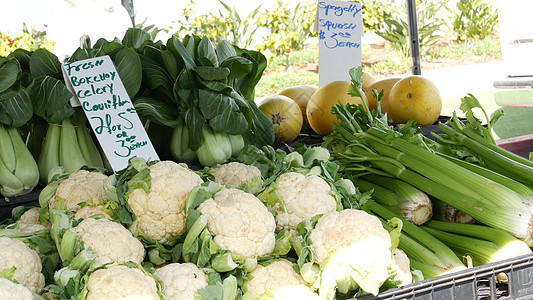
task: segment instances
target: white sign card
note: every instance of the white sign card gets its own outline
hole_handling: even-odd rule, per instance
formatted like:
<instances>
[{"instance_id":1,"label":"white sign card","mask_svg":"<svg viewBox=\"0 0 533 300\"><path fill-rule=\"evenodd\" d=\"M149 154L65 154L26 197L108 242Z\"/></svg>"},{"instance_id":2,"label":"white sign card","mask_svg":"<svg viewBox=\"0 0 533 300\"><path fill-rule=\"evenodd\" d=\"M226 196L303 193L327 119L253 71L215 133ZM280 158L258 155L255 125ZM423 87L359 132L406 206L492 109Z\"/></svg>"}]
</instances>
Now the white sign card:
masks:
<instances>
[{"instance_id":1,"label":"white sign card","mask_svg":"<svg viewBox=\"0 0 533 300\"><path fill-rule=\"evenodd\" d=\"M62 68L68 88L73 94L77 104L82 107L97 138L113 170L117 171L126 168L130 158L135 156L144 158L148 160L159 160L158 156L141 122L113 63L108 55L64 64Z\"/></svg>"},{"instance_id":2,"label":"white sign card","mask_svg":"<svg viewBox=\"0 0 533 300\"><path fill-rule=\"evenodd\" d=\"M350 2L331 0L319 0L317 12L317 26L319 41L319 86L322 86L330 82L339 80L350 81L349 70L354 67L361 66L361 38L363 34L363 24L361 4L356 2Z\"/></svg>"}]
</instances>

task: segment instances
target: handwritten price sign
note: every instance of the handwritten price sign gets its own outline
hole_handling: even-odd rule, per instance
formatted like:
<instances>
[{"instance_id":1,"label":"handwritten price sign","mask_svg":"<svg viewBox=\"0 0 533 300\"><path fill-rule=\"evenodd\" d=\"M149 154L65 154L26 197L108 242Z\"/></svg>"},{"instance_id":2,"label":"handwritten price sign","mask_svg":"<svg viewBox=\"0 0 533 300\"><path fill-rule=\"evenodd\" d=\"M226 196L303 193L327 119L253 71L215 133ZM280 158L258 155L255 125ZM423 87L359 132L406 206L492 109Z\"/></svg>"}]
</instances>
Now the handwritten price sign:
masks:
<instances>
[{"instance_id":1,"label":"handwritten price sign","mask_svg":"<svg viewBox=\"0 0 533 300\"><path fill-rule=\"evenodd\" d=\"M115 67L108 55L95 58L63 64L63 71L68 87L75 96L72 102L82 107L97 138L112 168L116 171L127 167L128 161L131 157L138 156L146 159L155 160L159 159L138 116L123 84L119 77Z\"/></svg>"},{"instance_id":2,"label":"handwritten price sign","mask_svg":"<svg viewBox=\"0 0 533 300\"><path fill-rule=\"evenodd\" d=\"M319 86L322 86L330 82L339 80L350 81L349 73L349 69L357 66L361 66L361 39L363 32L362 7L360 3L331 0L318 1L318 18L317 23L318 27L319 47Z\"/></svg>"}]
</instances>

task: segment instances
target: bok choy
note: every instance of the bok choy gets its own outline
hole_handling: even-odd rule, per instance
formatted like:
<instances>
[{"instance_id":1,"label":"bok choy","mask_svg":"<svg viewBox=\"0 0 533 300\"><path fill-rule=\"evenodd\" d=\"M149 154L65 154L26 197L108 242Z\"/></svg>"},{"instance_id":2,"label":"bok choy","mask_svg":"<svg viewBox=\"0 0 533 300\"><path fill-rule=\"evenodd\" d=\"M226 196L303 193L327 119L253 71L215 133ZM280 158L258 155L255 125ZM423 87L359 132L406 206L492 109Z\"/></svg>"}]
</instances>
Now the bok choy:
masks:
<instances>
[{"instance_id":1,"label":"bok choy","mask_svg":"<svg viewBox=\"0 0 533 300\"><path fill-rule=\"evenodd\" d=\"M274 140L273 126L270 121L257 107L254 101L254 88L266 66L266 59L261 53L238 48L226 41L222 41L215 45L206 37L191 35L181 40L174 36L164 44L147 39L136 50L141 58L143 73L143 81L142 92L134 100L135 107L141 117L159 125L175 128L169 145L172 156L179 161L189 162L198 159L202 165L211 166L226 161L232 154L236 154L245 144L252 144L260 147L273 144Z\"/></svg>"}]
</instances>

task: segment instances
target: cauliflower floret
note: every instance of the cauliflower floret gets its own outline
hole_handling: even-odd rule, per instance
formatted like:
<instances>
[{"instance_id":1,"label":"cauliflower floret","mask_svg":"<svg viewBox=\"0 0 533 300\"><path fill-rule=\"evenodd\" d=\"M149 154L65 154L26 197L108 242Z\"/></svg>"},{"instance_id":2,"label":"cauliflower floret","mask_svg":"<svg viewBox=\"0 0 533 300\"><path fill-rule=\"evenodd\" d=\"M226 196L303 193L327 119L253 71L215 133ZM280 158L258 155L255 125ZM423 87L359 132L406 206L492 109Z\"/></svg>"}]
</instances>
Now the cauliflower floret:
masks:
<instances>
[{"instance_id":1,"label":"cauliflower floret","mask_svg":"<svg viewBox=\"0 0 533 300\"><path fill-rule=\"evenodd\" d=\"M74 213L82 207L78 203L85 202L89 205L96 205L103 199L107 198L104 188L103 189L104 182L107 176L99 172L91 172L84 170L79 170L70 174L68 178L62 181L59 185L54 195L49 199L49 209L54 209L57 202L61 198L67 210Z\"/></svg>"},{"instance_id":2,"label":"cauliflower floret","mask_svg":"<svg viewBox=\"0 0 533 300\"><path fill-rule=\"evenodd\" d=\"M106 219L98 219L88 218L79 223L77 226L71 229L79 235L79 240L84 243L84 248L92 248L97 257L97 261L102 264L110 262L123 263L130 261L140 263L144 259L145 251L141 242L137 239L124 227L120 224Z\"/></svg>"},{"instance_id":3,"label":"cauliflower floret","mask_svg":"<svg viewBox=\"0 0 533 300\"><path fill-rule=\"evenodd\" d=\"M21 300L34 300L34 296L30 290L21 284L17 284L5 278L0 277L0 299Z\"/></svg>"},{"instance_id":4,"label":"cauliflower floret","mask_svg":"<svg viewBox=\"0 0 533 300\"><path fill-rule=\"evenodd\" d=\"M208 283L207 275L194 264L190 263L172 263L160 268L156 269L156 271L160 276L164 286L163 293L167 300L194 300L196 296L200 296L197 290L207 287Z\"/></svg>"},{"instance_id":5,"label":"cauliflower floret","mask_svg":"<svg viewBox=\"0 0 533 300\"><path fill-rule=\"evenodd\" d=\"M39 293L44 287L45 283L44 276L41 272L42 270L42 266L40 258L37 252L29 247L23 242L19 240L6 237L0 237L0 270L9 269L13 267L16 268L12 279L23 285L35 293Z\"/></svg>"},{"instance_id":6,"label":"cauliflower floret","mask_svg":"<svg viewBox=\"0 0 533 300\"><path fill-rule=\"evenodd\" d=\"M149 167L151 179L151 187L148 193L140 188L134 190L129 196L128 202L132 211L135 215L137 219L137 229L140 235L149 240L158 242L164 244L168 242L170 238L182 235L186 232L186 218L184 210L188 196L193 188L204 182L198 174L172 161L161 161Z\"/></svg>"},{"instance_id":7,"label":"cauliflower floret","mask_svg":"<svg viewBox=\"0 0 533 300\"><path fill-rule=\"evenodd\" d=\"M400 280L401 282L400 286L406 285L412 283L413 279L412 274L410 268L410 261L408 256L401 249L397 248L393 253L393 269L397 271L396 280Z\"/></svg>"},{"instance_id":8,"label":"cauliflower floret","mask_svg":"<svg viewBox=\"0 0 533 300\"><path fill-rule=\"evenodd\" d=\"M295 172L290 172L280 175L277 180L278 194L283 200L285 211L283 211L278 201L274 207L276 214L277 232L285 228L294 232L300 222L310 219L316 215L336 211L337 207L337 200L330 194L331 190L330 185L323 179L317 175L304 176L303 174Z\"/></svg>"},{"instance_id":9,"label":"cauliflower floret","mask_svg":"<svg viewBox=\"0 0 533 300\"><path fill-rule=\"evenodd\" d=\"M257 265L255 269L249 273L253 278L244 282L243 290L256 296L260 296L267 292L271 292L273 297L266 298L270 299L318 299L318 295L311 290L300 274L296 273L293 267L295 264L285 259L281 258L273 262L267 266Z\"/></svg>"},{"instance_id":10,"label":"cauliflower floret","mask_svg":"<svg viewBox=\"0 0 533 300\"><path fill-rule=\"evenodd\" d=\"M224 189L216 193L212 199L208 199L198 207L198 211L208 215L207 227L209 231L214 237L214 242L218 244L222 249L228 250L242 255L248 258L255 258L272 252L275 245L275 221L273 216L262 202L252 194L233 188L228 189Z\"/></svg>"},{"instance_id":11,"label":"cauliflower floret","mask_svg":"<svg viewBox=\"0 0 533 300\"><path fill-rule=\"evenodd\" d=\"M351 209L347 209L339 212L335 212L326 214L321 217L309 237L312 241L311 248L315 256L315 262L320 264L332 254L342 249L355 245L373 245L380 246L380 248L390 249L391 243L388 231L383 228L381 222L377 217L371 215L361 210ZM360 251L368 251L371 253L376 250L371 247L361 247ZM390 250L388 250L388 256L391 256Z\"/></svg>"},{"instance_id":12,"label":"cauliflower floret","mask_svg":"<svg viewBox=\"0 0 533 300\"><path fill-rule=\"evenodd\" d=\"M262 188L263 181L260 170L256 167L251 165L247 165L239 162L230 162L210 169L209 171L215 178L215 182L221 184L231 187L243 189L245 191L254 194L258 193Z\"/></svg>"},{"instance_id":13,"label":"cauliflower floret","mask_svg":"<svg viewBox=\"0 0 533 300\"><path fill-rule=\"evenodd\" d=\"M376 295L380 286L390 277L392 260L390 233L384 228L378 218L361 210L347 209L341 211L325 214L319 220L309 236L312 243L310 247L314 254L314 261L322 267L323 276L333 276L338 282L347 276L353 276L355 269L357 274L353 280L365 291ZM341 293L345 293L358 287L350 284L337 287ZM320 265L327 261L326 265Z\"/></svg>"},{"instance_id":14,"label":"cauliflower floret","mask_svg":"<svg viewBox=\"0 0 533 300\"><path fill-rule=\"evenodd\" d=\"M128 299L151 300L160 300L158 293L155 279L147 275L141 270L136 268L132 268L122 265L111 265L106 268L97 270L89 276L87 287L87 292L86 300Z\"/></svg>"},{"instance_id":15,"label":"cauliflower floret","mask_svg":"<svg viewBox=\"0 0 533 300\"><path fill-rule=\"evenodd\" d=\"M19 220L17 221L19 230L24 233L31 233L36 232L43 229L48 228L51 226L49 222L41 222L39 219L40 209L39 207L35 207L28 210L22 214Z\"/></svg>"},{"instance_id":16,"label":"cauliflower floret","mask_svg":"<svg viewBox=\"0 0 533 300\"><path fill-rule=\"evenodd\" d=\"M101 206L88 206L86 205L80 209L76 212L73 218L77 220L82 219L86 219L92 216L99 215L103 215L103 217L110 220L112 219L108 213L103 210Z\"/></svg>"}]
</instances>

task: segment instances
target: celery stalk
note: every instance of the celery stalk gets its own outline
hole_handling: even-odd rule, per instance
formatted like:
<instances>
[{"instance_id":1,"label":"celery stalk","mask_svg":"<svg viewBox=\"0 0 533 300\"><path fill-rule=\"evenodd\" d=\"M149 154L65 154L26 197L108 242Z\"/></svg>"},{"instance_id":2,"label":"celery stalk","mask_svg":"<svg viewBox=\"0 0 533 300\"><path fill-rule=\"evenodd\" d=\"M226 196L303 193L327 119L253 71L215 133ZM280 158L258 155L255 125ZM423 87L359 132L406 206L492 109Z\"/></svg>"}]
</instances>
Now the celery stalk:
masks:
<instances>
[{"instance_id":1,"label":"celery stalk","mask_svg":"<svg viewBox=\"0 0 533 300\"><path fill-rule=\"evenodd\" d=\"M485 164L491 169L526 184L531 184L533 181L533 162L528 160L487 141L483 141L481 137L474 139L469 137L447 126L443 125L438 128L446 134L473 151L483 159ZM468 132L467 127L463 130Z\"/></svg>"},{"instance_id":2,"label":"celery stalk","mask_svg":"<svg viewBox=\"0 0 533 300\"><path fill-rule=\"evenodd\" d=\"M488 141L481 137L472 130L472 128L465 127L462 131L465 135L481 145L483 147L491 150L503 156L522 164L529 166L533 168L533 162L525 158L507 150L498 146L495 144Z\"/></svg>"},{"instance_id":3,"label":"celery stalk","mask_svg":"<svg viewBox=\"0 0 533 300\"><path fill-rule=\"evenodd\" d=\"M470 197L460 192L460 190L450 188L440 183L428 179L421 175L407 169L398 170L395 166L391 169L392 164L386 165L385 163L377 162L382 168L388 168L393 172L397 172L399 178L410 183L414 186L434 197L457 208L462 211L468 214L477 220L492 227L499 228L504 230L525 241L529 246L533 246L533 229L530 223L533 220L530 205L524 205L520 208L515 208L493 205L481 202L478 199Z\"/></svg>"},{"instance_id":4,"label":"celery stalk","mask_svg":"<svg viewBox=\"0 0 533 300\"><path fill-rule=\"evenodd\" d=\"M452 249L436 238L426 232L417 226L404 221L398 248L404 251L409 258L411 267L421 271L425 278L431 278L443 275L449 273L463 270L466 268L457 256ZM388 225L386 220L394 216L395 214L380 206L374 203L370 209L373 213L380 217L384 228L390 231L395 229Z\"/></svg>"},{"instance_id":5,"label":"celery stalk","mask_svg":"<svg viewBox=\"0 0 533 300\"><path fill-rule=\"evenodd\" d=\"M367 192L373 190L372 195L372 199L373 199L383 205L388 206L398 206L399 202L395 194L390 190L381 186L368 181L361 178L358 178L354 183L356 187L363 192Z\"/></svg>"},{"instance_id":6,"label":"celery stalk","mask_svg":"<svg viewBox=\"0 0 533 300\"><path fill-rule=\"evenodd\" d=\"M395 207L388 207L388 208L397 212L408 220L417 225L421 225L430 219L432 215L432 203L427 194L409 184L409 183L403 181L395 178L373 174L365 177L365 179L373 183L390 190L395 194L399 204Z\"/></svg>"},{"instance_id":7,"label":"celery stalk","mask_svg":"<svg viewBox=\"0 0 533 300\"><path fill-rule=\"evenodd\" d=\"M398 138L390 141L390 146L400 152L396 154L396 159L414 170L435 181L439 180L444 184L456 184L462 186L460 190L469 195L473 196L472 192L478 195L480 200L484 202L488 201L495 205L505 205L511 207L520 208L523 204L524 198L512 190L506 187L469 170L455 164L403 139ZM380 148L379 152L388 155L380 149L387 147L381 140L381 144L373 143L372 145ZM376 135L382 136L381 132ZM373 133L378 130L372 130ZM380 139L371 139L375 141Z\"/></svg>"},{"instance_id":8,"label":"celery stalk","mask_svg":"<svg viewBox=\"0 0 533 300\"><path fill-rule=\"evenodd\" d=\"M400 236L400 242L398 247L406 253L411 260L416 260L427 264L431 264L445 270L447 267L445 263L441 261L437 254L417 241L406 233L402 232ZM384 224L382 225L388 230L393 230L390 228Z\"/></svg>"},{"instance_id":9,"label":"celery stalk","mask_svg":"<svg viewBox=\"0 0 533 300\"><path fill-rule=\"evenodd\" d=\"M437 255L437 256L444 265L450 268L464 268L463 264L457 257L454 252L443 243L416 225L403 221L402 235L400 237L400 249L404 250L409 255L408 251L402 248L402 239L405 234L416 240L418 244L419 244L430 250ZM399 215L395 214L384 207L374 202L370 207L370 211L385 220L389 220L395 217L402 219Z\"/></svg>"},{"instance_id":10,"label":"celery stalk","mask_svg":"<svg viewBox=\"0 0 533 300\"><path fill-rule=\"evenodd\" d=\"M456 271L458 272L462 270L458 269L460 270L452 270L446 271L448 270L441 268L443 267L436 266L432 264L424 263L418 261L410 258L410 267L417 270L421 271L424 276L424 279L427 279L436 277L441 276L445 274L452 273Z\"/></svg>"},{"instance_id":11,"label":"celery stalk","mask_svg":"<svg viewBox=\"0 0 533 300\"><path fill-rule=\"evenodd\" d=\"M440 153L436 153L436 154L453 162L467 169L505 186L511 189L521 195L529 197L533 195L533 191L526 185L487 168L478 165L450 156Z\"/></svg>"},{"instance_id":12,"label":"celery stalk","mask_svg":"<svg viewBox=\"0 0 533 300\"><path fill-rule=\"evenodd\" d=\"M448 204L447 204L440 200L436 199L432 199L433 209L433 214L432 219L437 220L456 223L471 224L477 221L469 215Z\"/></svg>"},{"instance_id":13,"label":"celery stalk","mask_svg":"<svg viewBox=\"0 0 533 300\"><path fill-rule=\"evenodd\" d=\"M497 250L497 246L491 242L451 233L445 232L431 228L423 227L423 229L446 244L460 254L471 256L475 266L491 262L491 254Z\"/></svg>"},{"instance_id":14,"label":"celery stalk","mask_svg":"<svg viewBox=\"0 0 533 300\"><path fill-rule=\"evenodd\" d=\"M487 259L481 262L483 264L494 262L523 255L530 254L532 251L526 243L516 238L510 234L504 231L499 229L477 224L461 224L438 221L429 221L424 227L425 230L430 229L436 230L447 233L453 234L453 238L448 242L444 241L451 247L465 251L463 248L468 244L462 242L460 238L454 238L457 237L468 237L489 242L493 244L494 248L483 248L484 254ZM468 248L466 252L471 252Z\"/></svg>"}]
</instances>

